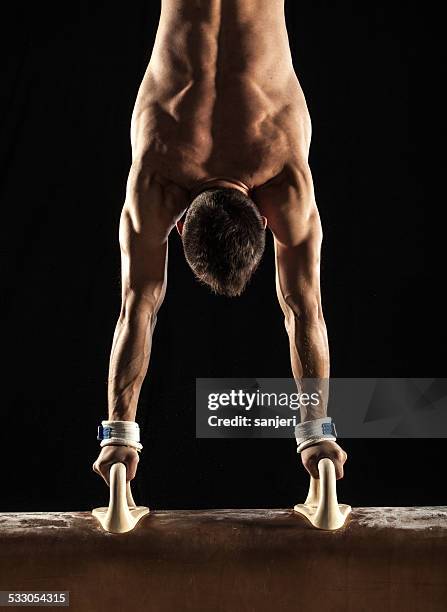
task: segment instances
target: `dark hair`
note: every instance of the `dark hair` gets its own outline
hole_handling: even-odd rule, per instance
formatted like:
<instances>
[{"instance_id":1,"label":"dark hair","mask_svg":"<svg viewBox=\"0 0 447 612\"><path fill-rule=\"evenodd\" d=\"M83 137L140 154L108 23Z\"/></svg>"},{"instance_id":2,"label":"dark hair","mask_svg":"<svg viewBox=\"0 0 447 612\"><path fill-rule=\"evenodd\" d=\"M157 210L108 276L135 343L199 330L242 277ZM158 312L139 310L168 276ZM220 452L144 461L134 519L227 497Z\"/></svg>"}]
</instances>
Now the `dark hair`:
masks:
<instances>
[{"instance_id":1,"label":"dark hair","mask_svg":"<svg viewBox=\"0 0 447 612\"><path fill-rule=\"evenodd\" d=\"M185 218L182 235L185 256L188 263L199 281L209 286L214 293L230 297L240 295L260 262L265 246L265 232L261 216L254 202L239 190L228 188L220 188L207 190L198 195L190 205Z\"/></svg>"}]
</instances>

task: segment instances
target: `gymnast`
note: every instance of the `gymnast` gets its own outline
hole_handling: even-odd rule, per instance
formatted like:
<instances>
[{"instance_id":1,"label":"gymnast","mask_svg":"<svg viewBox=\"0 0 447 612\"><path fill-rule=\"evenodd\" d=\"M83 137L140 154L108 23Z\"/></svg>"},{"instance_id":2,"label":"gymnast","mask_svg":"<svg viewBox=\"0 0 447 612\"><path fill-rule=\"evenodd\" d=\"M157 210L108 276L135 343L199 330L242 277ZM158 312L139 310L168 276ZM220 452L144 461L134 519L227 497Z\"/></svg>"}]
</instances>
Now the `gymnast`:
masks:
<instances>
[{"instance_id":1,"label":"gymnast","mask_svg":"<svg viewBox=\"0 0 447 612\"><path fill-rule=\"evenodd\" d=\"M108 379L108 420L100 426L101 451L92 468L108 482L110 466L117 461L126 464L127 481L135 478L141 447L136 416L139 393L148 368L153 332L166 290L169 233L176 227L182 241L185 258L197 280L216 294L232 297L241 295L254 273L264 252L266 227L273 235L276 271L275 278L276 292L289 340L292 374L302 392L318 394L320 401L301 409L301 421L295 431L302 464L314 478L318 478L318 460L329 457L334 463L336 478L341 479L347 454L336 442L335 426L327 415L329 349L320 293L320 259L322 231L308 159L311 136L311 123L306 101L293 66L286 25L283 0L162 0L160 18L152 53L136 99L131 122L132 161L119 226L122 285L121 309L113 338Z\"/></svg>"}]
</instances>

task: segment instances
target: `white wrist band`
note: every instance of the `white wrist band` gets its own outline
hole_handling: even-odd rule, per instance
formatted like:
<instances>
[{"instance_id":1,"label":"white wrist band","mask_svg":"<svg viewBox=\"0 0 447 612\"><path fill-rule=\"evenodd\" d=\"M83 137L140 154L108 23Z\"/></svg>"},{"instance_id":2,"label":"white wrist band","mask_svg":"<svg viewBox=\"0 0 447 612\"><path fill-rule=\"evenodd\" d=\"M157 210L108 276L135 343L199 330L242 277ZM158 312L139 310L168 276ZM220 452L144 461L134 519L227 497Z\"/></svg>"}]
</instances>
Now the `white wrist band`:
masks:
<instances>
[{"instance_id":1,"label":"white wrist band","mask_svg":"<svg viewBox=\"0 0 447 612\"><path fill-rule=\"evenodd\" d=\"M334 424L331 417L324 417L322 418L302 422L295 427L295 434L297 445L297 451L298 453L305 448L317 442L326 440L335 441L337 436Z\"/></svg>"},{"instance_id":2,"label":"white wrist band","mask_svg":"<svg viewBox=\"0 0 447 612\"><path fill-rule=\"evenodd\" d=\"M303 442L298 445L297 449L297 453L299 453L306 448L318 442L325 441L336 441L336 438L333 436L327 436L323 437L313 438L311 439Z\"/></svg>"},{"instance_id":3,"label":"white wrist band","mask_svg":"<svg viewBox=\"0 0 447 612\"><path fill-rule=\"evenodd\" d=\"M136 449L137 451L141 451L143 447L141 443L121 438L109 438L111 439L106 439L101 442L99 446L104 447L110 445L122 445L132 447Z\"/></svg>"},{"instance_id":4,"label":"white wrist band","mask_svg":"<svg viewBox=\"0 0 447 612\"><path fill-rule=\"evenodd\" d=\"M101 441L100 446L103 447L109 445L123 445L130 446L139 451L143 448L142 444L140 442L140 432L138 424L133 421L112 421L104 420L98 428L98 434L97 439Z\"/></svg>"}]
</instances>

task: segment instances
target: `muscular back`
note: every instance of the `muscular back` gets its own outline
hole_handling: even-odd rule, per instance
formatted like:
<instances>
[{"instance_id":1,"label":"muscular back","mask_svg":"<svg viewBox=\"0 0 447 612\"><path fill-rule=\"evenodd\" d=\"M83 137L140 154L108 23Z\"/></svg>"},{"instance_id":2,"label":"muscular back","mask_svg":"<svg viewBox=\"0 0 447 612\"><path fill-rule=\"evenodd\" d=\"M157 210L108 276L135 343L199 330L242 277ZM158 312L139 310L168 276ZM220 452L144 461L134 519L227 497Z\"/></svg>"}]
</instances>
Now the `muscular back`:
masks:
<instances>
[{"instance_id":1,"label":"muscular back","mask_svg":"<svg viewBox=\"0 0 447 612\"><path fill-rule=\"evenodd\" d=\"M295 160L307 159L310 137L310 122L304 97L293 68L284 15L284 0L162 0L160 21L151 58L137 97L132 120L132 146L134 159L142 160L166 179L187 190L192 189L196 183L209 177L225 175L242 181L253 189L275 177L288 165L296 165Z\"/></svg>"}]
</instances>

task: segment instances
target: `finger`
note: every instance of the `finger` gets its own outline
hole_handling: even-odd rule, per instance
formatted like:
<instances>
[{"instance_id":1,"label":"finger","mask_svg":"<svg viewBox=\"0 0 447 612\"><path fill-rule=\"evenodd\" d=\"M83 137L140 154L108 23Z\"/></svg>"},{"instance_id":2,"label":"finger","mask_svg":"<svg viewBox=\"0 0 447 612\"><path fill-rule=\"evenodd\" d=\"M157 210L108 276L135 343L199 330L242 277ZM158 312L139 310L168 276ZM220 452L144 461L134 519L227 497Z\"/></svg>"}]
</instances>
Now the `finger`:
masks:
<instances>
[{"instance_id":1,"label":"finger","mask_svg":"<svg viewBox=\"0 0 447 612\"><path fill-rule=\"evenodd\" d=\"M113 463L104 463L99 466L99 474L104 480L109 487L110 485L109 478L110 472L110 468L112 464Z\"/></svg>"},{"instance_id":2,"label":"finger","mask_svg":"<svg viewBox=\"0 0 447 612\"><path fill-rule=\"evenodd\" d=\"M342 479L344 476L344 472L343 463L339 461L334 461L334 465L335 469L336 480Z\"/></svg>"},{"instance_id":3,"label":"finger","mask_svg":"<svg viewBox=\"0 0 447 612\"><path fill-rule=\"evenodd\" d=\"M332 462L334 466L335 470L335 476L337 480L343 478L344 472L343 465L344 461L339 455L335 456L320 457L309 460L309 463L313 464L313 471L312 476L314 472L315 474L314 478L319 478L318 464L321 460L325 458L329 458Z\"/></svg>"},{"instance_id":4,"label":"finger","mask_svg":"<svg viewBox=\"0 0 447 612\"><path fill-rule=\"evenodd\" d=\"M98 461L95 461L92 466L93 471L98 475L102 477L103 477L103 475L101 471L101 464L98 463Z\"/></svg>"},{"instance_id":5,"label":"finger","mask_svg":"<svg viewBox=\"0 0 447 612\"><path fill-rule=\"evenodd\" d=\"M317 462L313 460L306 460L302 462L305 468L312 477L316 479L319 479L319 474L317 464Z\"/></svg>"},{"instance_id":6,"label":"finger","mask_svg":"<svg viewBox=\"0 0 447 612\"><path fill-rule=\"evenodd\" d=\"M126 481L129 481L134 479L135 478L139 460L138 454L129 458L126 462Z\"/></svg>"}]
</instances>

